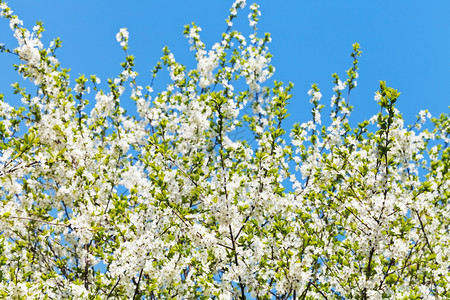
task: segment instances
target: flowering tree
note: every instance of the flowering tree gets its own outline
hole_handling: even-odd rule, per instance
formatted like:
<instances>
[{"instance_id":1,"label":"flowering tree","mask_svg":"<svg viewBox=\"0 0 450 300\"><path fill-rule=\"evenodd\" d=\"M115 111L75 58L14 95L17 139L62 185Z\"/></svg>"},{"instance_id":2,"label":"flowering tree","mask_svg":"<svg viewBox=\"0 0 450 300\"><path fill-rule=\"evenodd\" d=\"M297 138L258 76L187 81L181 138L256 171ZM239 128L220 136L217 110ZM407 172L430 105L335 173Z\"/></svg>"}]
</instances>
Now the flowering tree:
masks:
<instances>
[{"instance_id":1,"label":"flowering tree","mask_svg":"<svg viewBox=\"0 0 450 300\"><path fill-rule=\"evenodd\" d=\"M310 89L312 120L295 126L288 136L283 125L293 84L264 84L274 73L267 46L271 35L258 36L256 25L260 14L256 3L250 6L249 20L253 33L247 39L234 29L233 22L246 0L236 0L227 20L228 29L209 51L200 39L200 27L187 25L184 32L195 54L197 69L187 70L165 47L161 62L154 68L153 79L165 66L170 74L171 82L164 91L154 94L151 84L145 88L137 84L133 55L128 54L128 32L122 28L116 37L125 54L122 74L107 81L107 90L101 89L100 78L80 76L72 83L67 69L62 68L54 52L62 44L58 38L47 48L41 42L43 27L39 22L30 32L4 1L0 1L1 16L7 20L19 45L14 49L1 44L1 51L18 56L17 72L38 88L31 93L15 82L15 93L21 95L24 107L11 107L0 97L0 293L3 298L32 299L155 299L165 298L352 299L443 299L449 296L449 214L450 121L447 113L433 120L432 131L420 129L430 114L421 111L416 124L406 127L395 105L400 93L381 82L375 98L381 109L374 117L353 127L348 123L352 107L349 103L350 92L357 86L359 45L353 44L353 64L344 80L333 74L335 86L329 122L321 121L321 94L316 84ZM120 104L128 87L137 110L137 115L128 115ZM88 98L95 98L94 105L89 105Z\"/></svg>"}]
</instances>

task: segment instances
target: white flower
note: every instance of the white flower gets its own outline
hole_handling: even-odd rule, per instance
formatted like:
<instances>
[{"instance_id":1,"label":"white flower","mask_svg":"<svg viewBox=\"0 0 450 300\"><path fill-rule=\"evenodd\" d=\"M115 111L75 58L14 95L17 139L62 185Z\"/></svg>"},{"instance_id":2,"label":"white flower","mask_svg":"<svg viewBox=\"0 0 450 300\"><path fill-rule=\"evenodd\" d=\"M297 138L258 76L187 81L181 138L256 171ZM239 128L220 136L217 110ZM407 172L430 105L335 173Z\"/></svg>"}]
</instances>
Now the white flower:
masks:
<instances>
[{"instance_id":1,"label":"white flower","mask_svg":"<svg viewBox=\"0 0 450 300\"><path fill-rule=\"evenodd\" d=\"M319 92L314 92L313 98L316 100L320 100L322 96L323 95Z\"/></svg>"},{"instance_id":2,"label":"white flower","mask_svg":"<svg viewBox=\"0 0 450 300\"><path fill-rule=\"evenodd\" d=\"M119 32L116 34L116 38L117 42L120 42L120 45L123 47L125 47L128 43L129 34L126 28L121 28Z\"/></svg>"},{"instance_id":3,"label":"white flower","mask_svg":"<svg viewBox=\"0 0 450 300\"><path fill-rule=\"evenodd\" d=\"M19 25L23 25L23 21L16 17L14 17L10 19L10 28L11 30L15 30L15 27Z\"/></svg>"},{"instance_id":4,"label":"white flower","mask_svg":"<svg viewBox=\"0 0 450 300\"><path fill-rule=\"evenodd\" d=\"M421 123L425 123L427 118L431 118L431 115L428 110L421 110L419 113Z\"/></svg>"},{"instance_id":5,"label":"white flower","mask_svg":"<svg viewBox=\"0 0 450 300\"><path fill-rule=\"evenodd\" d=\"M378 92L376 92L374 98L374 100L377 102L382 99L380 98L382 97L380 93Z\"/></svg>"},{"instance_id":6,"label":"white flower","mask_svg":"<svg viewBox=\"0 0 450 300\"><path fill-rule=\"evenodd\" d=\"M39 63L40 58L40 54L38 49L32 46L25 44L16 49L16 51L21 59L28 62L32 65L38 65Z\"/></svg>"},{"instance_id":7,"label":"white flower","mask_svg":"<svg viewBox=\"0 0 450 300\"><path fill-rule=\"evenodd\" d=\"M347 84L348 83L344 81L343 83L341 80L338 80L338 82L337 89L340 90L344 90Z\"/></svg>"},{"instance_id":8,"label":"white flower","mask_svg":"<svg viewBox=\"0 0 450 300\"><path fill-rule=\"evenodd\" d=\"M82 92L84 88L84 84L76 84L74 90L78 93L82 93Z\"/></svg>"}]
</instances>

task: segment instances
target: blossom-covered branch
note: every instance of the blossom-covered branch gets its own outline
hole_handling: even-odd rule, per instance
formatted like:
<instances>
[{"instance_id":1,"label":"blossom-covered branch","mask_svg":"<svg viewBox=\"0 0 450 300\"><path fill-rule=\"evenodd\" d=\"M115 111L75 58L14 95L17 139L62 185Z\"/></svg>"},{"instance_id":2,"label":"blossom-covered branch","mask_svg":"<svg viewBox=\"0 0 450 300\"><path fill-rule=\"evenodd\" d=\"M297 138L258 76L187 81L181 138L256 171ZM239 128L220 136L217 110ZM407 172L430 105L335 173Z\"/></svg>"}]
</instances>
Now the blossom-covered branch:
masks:
<instances>
[{"instance_id":1,"label":"blossom-covered branch","mask_svg":"<svg viewBox=\"0 0 450 300\"><path fill-rule=\"evenodd\" d=\"M362 53L358 44L353 45L351 66L343 80L335 73L329 119L322 116L322 95L316 83L309 92L312 117L308 122L295 124L288 134L286 124L294 84L267 83L275 72L268 49L270 34L258 34L260 8L256 3L247 7L251 34L247 38L237 30L233 22L246 7L246 0L235 0L226 21L225 32L209 50L200 38L201 28L193 23L183 29L198 65L190 70L178 61L168 48L164 48L161 60L154 68L151 82L141 85L128 44L132 37L125 28L120 29L116 38L125 54L121 73L115 78L103 80L94 75L73 77L55 55L62 42L57 38L46 48L42 41L43 26L39 22L30 32L5 2L0 0L1 17L7 20L18 45L0 45L1 55L16 55L17 73L37 87L31 92L16 82L12 85L22 100L22 108L7 104L8 96L0 95L0 295L5 298L56 299L205 299L271 299L445 299L449 294L449 201L450 123L448 113L432 119L434 128L425 131L420 126L431 117L427 111L420 111L417 124L407 127L395 105L401 94L383 81L374 96L381 110L368 120L353 126L351 120L350 92L357 87L358 60ZM164 90L153 92L153 83L166 69L171 81ZM136 106L136 114L127 114L122 103L130 96Z\"/></svg>"}]
</instances>

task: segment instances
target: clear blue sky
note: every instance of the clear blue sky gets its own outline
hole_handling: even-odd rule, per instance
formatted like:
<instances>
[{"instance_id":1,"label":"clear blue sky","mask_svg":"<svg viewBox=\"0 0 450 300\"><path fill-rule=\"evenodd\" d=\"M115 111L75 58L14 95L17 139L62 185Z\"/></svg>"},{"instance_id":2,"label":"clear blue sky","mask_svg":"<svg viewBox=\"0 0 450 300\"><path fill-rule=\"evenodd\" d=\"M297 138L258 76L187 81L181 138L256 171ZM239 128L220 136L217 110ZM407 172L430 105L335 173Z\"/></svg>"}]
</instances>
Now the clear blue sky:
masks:
<instances>
[{"instance_id":1,"label":"clear blue sky","mask_svg":"<svg viewBox=\"0 0 450 300\"><path fill-rule=\"evenodd\" d=\"M419 110L428 108L435 117L442 112L449 112L450 98L449 90L450 82L450 1L380 0L374 1L348 0L344 1L326 0L309 1L297 0L258 0L261 7L260 32L271 32L273 40L270 47L276 72L272 79L295 82L294 96L292 100L290 122L305 121L309 115L308 90L312 83L318 83L323 95L324 104L329 105L331 94L331 74L335 72L345 79L345 70L351 66L351 45L355 42L360 43L363 53L360 62L358 86L352 95L351 101L356 110L353 114L353 121L361 121L378 112L378 105L372 100L380 80L386 80L388 85L398 89L402 94L397 105L408 122L413 122ZM218 40L226 25L224 20L233 1L217 0L178 0L150 1L84 0L72 1L50 0L35 1L29 0L12 1L8 3L30 29L38 19L43 21L45 26L44 39L47 45L55 36L63 39L63 46L57 53L63 67L72 69L72 80L80 74L98 74L105 83L107 78L117 76L124 55L114 37L121 27L127 27L130 33L130 53L135 55L141 85L147 85L150 77L149 72L162 54L161 49L167 44L179 62L193 66L193 53L189 52L189 44L182 34L184 25L193 21L203 28L202 37L207 46ZM21 79L15 76L11 65L15 58L3 53L0 57L0 92L9 95L11 90L8 84ZM16 46L7 22L3 20L0 24L0 42L12 48ZM247 27L247 10L239 16L239 27L243 32Z\"/></svg>"}]
</instances>

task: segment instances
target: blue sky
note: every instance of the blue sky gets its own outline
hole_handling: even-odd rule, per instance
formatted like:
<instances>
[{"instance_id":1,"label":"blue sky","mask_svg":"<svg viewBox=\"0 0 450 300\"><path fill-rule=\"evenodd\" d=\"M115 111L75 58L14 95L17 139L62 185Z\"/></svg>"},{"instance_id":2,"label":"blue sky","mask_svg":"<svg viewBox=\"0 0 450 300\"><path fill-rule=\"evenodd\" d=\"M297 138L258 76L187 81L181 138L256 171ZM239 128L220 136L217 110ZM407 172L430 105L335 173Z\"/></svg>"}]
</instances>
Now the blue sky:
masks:
<instances>
[{"instance_id":1,"label":"blue sky","mask_svg":"<svg viewBox=\"0 0 450 300\"><path fill-rule=\"evenodd\" d=\"M373 96L379 85L379 80L384 80L402 93L397 105L407 121L412 124L419 110L428 108L435 117L442 112L449 113L450 97L448 90L450 83L450 17L450 1L432 1L428 2L409 0L345 1L323 0L319 1L285 0L281 1L263 0L259 2L262 14L259 29L260 33L271 32L273 40L269 47L274 56L272 62L277 71L272 79L295 82L294 96L291 100L289 122L306 121L309 117L309 105L307 92L312 83L317 83L322 90L324 104L328 106L332 93L331 74L336 72L345 79L345 70L351 66L351 45L355 42L360 43L363 53L360 62L358 86L352 93L351 102L355 107L352 117L354 121L361 121L378 112L378 106L373 100ZM232 1L218 0L102 1L19 0L8 3L30 29L38 19L43 21L45 26L44 39L47 45L53 38L60 37L63 41L63 47L56 52L64 68L71 68L72 81L80 74L98 74L105 83L107 78L115 77L120 71L119 63L123 61L123 54L114 37L121 27L127 27L130 33L130 53L136 56L136 69L140 74L140 82L143 86L149 83L150 71L162 54L161 49L167 44L179 62L194 66L193 53L189 51L189 44L182 34L184 25L193 21L202 28L202 38L208 47L219 39L221 34L226 28L225 19ZM22 81L14 72L11 64L18 61L10 55L0 54L0 92L6 95L7 102L12 90L9 86L14 81ZM0 41L12 49L16 46L7 22L3 20L0 24ZM241 32L247 30L247 11L240 15L236 24Z\"/></svg>"}]
</instances>

